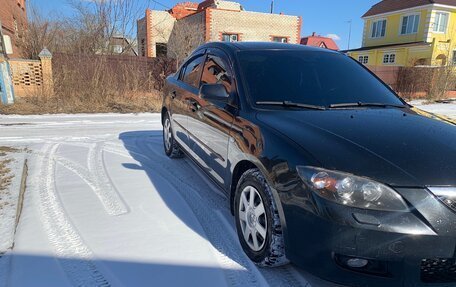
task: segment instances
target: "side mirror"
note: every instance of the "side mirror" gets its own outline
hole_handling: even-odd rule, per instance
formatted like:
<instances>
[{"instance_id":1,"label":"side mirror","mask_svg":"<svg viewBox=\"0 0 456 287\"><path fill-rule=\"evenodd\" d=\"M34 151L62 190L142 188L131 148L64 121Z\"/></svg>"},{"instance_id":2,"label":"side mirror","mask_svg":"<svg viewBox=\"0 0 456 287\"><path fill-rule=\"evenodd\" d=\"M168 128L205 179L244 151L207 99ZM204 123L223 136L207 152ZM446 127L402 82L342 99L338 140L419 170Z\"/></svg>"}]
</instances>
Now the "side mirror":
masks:
<instances>
[{"instance_id":1,"label":"side mirror","mask_svg":"<svg viewBox=\"0 0 456 287\"><path fill-rule=\"evenodd\" d=\"M203 84L200 89L200 94L201 98L207 100L212 101L216 101L226 103L230 102L229 101L229 95L226 90L225 86L221 84Z\"/></svg>"}]
</instances>

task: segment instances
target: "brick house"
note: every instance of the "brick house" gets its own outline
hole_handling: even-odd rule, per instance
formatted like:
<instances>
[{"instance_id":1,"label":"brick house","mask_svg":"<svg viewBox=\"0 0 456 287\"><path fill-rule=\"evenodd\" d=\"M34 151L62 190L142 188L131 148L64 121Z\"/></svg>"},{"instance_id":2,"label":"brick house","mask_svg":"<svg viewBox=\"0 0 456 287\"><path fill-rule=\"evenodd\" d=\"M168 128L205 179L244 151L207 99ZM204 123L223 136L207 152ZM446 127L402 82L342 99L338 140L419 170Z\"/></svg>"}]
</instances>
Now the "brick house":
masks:
<instances>
[{"instance_id":1,"label":"brick house","mask_svg":"<svg viewBox=\"0 0 456 287\"><path fill-rule=\"evenodd\" d=\"M318 47L333 50L339 50L338 46L333 39L329 38L330 37L325 37L318 35L314 32L311 36L308 36L301 39L301 44L304 45Z\"/></svg>"},{"instance_id":2,"label":"brick house","mask_svg":"<svg viewBox=\"0 0 456 287\"><path fill-rule=\"evenodd\" d=\"M27 26L26 0L0 0L0 16L1 26L2 32L7 41L11 41L13 49L13 54L9 57L21 57L20 43L23 39Z\"/></svg>"},{"instance_id":3,"label":"brick house","mask_svg":"<svg viewBox=\"0 0 456 287\"><path fill-rule=\"evenodd\" d=\"M138 44L140 56L154 57L167 54L172 57L170 53L180 42L175 39L185 37L185 41L194 42L193 49L201 43L215 41L273 41L299 44L302 22L302 17L279 14L262 13L247 11L237 2L214 0L207 0L200 3L187 2L178 4L168 11L146 10L146 16L138 21Z\"/></svg>"}]
</instances>

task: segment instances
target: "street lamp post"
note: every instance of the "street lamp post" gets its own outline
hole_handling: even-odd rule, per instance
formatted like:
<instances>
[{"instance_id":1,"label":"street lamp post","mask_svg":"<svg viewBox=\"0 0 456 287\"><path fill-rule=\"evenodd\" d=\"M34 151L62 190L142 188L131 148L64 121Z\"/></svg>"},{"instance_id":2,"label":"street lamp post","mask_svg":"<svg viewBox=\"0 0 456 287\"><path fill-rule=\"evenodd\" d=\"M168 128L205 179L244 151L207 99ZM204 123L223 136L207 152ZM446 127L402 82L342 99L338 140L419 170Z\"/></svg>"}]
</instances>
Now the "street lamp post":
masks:
<instances>
[{"instance_id":1,"label":"street lamp post","mask_svg":"<svg viewBox=\"0 0 456 287\"><path fill-rule=\"evenodd\" d=\"M352 20L350 20L346 22L349 23L349 29L348 44L348 49L346 50L350 50L351 35L352 29Z\"/></svg>"}]
</instances>

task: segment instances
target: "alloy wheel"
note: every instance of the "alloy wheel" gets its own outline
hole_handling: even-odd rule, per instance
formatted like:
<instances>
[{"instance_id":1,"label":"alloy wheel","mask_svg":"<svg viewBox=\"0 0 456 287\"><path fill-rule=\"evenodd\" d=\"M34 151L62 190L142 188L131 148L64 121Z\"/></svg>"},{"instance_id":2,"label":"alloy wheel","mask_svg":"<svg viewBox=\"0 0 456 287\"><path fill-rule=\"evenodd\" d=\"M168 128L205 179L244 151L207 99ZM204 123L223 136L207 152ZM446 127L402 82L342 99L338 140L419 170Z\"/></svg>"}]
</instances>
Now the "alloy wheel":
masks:
<instances>
[{"instance_id":1,"label":"alloy wheel","mask_svg":"<svg viewBox=\"0 0 456 287\"><path fill-rule=\"evenodd\" d=\"M264 206L263 201L257 189L252 186L248 186L243 189L240 197L239 210L239 218L242 234L245 241L252 250L256 252L260 251L266 243L267 225L267 218Z\"/></svg>"},{"instance_id":2,"label":"alloy wheel","mask_svg":"<svg viewBox=\"0 0 456 287\"><path fill-rule=\"evenodd\" d=\"M164 125L164 142L166 150L170 150L171 148L172 141L172 137L171 124L169 118L166 118Z\"/></svg>"}]
</instances>

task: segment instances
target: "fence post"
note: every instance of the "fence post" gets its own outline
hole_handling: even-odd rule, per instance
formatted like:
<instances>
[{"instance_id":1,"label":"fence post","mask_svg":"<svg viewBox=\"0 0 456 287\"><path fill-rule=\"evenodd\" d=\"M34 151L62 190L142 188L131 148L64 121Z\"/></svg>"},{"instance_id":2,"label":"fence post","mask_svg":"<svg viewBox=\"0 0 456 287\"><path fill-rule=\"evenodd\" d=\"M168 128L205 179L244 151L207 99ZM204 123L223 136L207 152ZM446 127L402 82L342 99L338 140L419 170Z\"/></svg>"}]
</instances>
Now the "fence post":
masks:
<instances>
[{"instance_id":1,"label":"fence post","mask_svg":"<svg viewBox=\"0 0 456 287\"><path fill-rule=\"evenodd\" d=\"M52 55L50 51L46 48L44 48L38 55L40 59L41 63L42 70L43 86L43 91L46 96L52 96L54 92L53 78L52 69Z\"/></svg>"}]
</instances>

